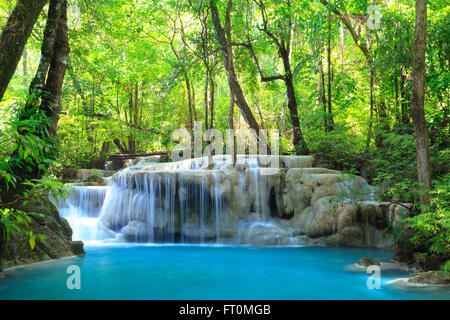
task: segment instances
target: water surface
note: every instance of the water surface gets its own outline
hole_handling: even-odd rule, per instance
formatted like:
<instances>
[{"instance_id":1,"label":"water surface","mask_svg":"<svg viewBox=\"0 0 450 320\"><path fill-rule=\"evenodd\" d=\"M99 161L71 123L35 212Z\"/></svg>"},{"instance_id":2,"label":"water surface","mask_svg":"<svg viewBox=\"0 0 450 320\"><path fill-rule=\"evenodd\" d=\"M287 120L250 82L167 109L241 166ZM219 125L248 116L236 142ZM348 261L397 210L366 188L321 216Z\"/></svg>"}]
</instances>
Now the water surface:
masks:
<instances>
[{"instance_id":1,"label":"water surface","mask_svg":"<svg viewBox=\"0 0 450 320\"><path fill-rule=\"evenodd\" d=\"M367 280L370 274L349 271L348 266L358 261L360 257L368 256L383 261L389 261L393 253L385 250L312 247L252 247L173 245L112 245L87 245L85 256L25 267L11 272L6 272L0 280L0 299L450 299L450 291L431 289L400 290L387 283L391 280L409 275L402 271L382 271L381 276L381 290L370 290L367 286ZM81 271L81 290L67 290L66 282L69 275L66 271L69 265L78 265Z\"/></svg>"}]
</instances>

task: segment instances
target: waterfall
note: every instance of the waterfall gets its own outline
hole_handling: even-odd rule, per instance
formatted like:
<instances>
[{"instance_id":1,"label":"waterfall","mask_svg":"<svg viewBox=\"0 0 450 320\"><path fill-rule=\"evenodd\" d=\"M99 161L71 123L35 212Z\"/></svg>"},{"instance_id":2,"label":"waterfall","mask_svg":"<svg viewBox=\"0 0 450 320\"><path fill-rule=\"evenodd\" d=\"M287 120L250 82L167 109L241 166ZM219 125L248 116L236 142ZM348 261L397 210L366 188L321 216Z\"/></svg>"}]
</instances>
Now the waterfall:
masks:
<instances>
[{"instance_id":1,"label":"waterfall","mask_svg":"<svg viewBox=\"0 0 450 320\"><path fill-rule=\"evenodd\" d=\"M216 242L219 243L220 241L220 217L222 205L221 187L220 184L220 177L218 173L214 173L214 200L215 208L214 206L215 211L216 231Z\"/></svg>"},{"instance_id":2,"label":"waterfall","mask_svg":"<svg viewBox=\"0 0 450 320\"><path fill-rule=\"evenodd\" d=\"M58 207L60 214L63 218L67 219L72 228L73 232L72 236L74 240L85 240L89 241L96 240L100 237L97 225L100 218L100 214L107 191L107 187L91 187L73 186L66 200L60 198L57 200L52 198L52 200Z\"/></svg>"},{"instance_id":3,"label":"waterfall","mask_svg":"<svg viewBox=\"0 0 450 320\"><path fill-rule=\"evenodd\" d=\"M239 156L242 162L234 167L229 156L214 156L212 165L207 170L208 158L194 159L171 163L157 163L153 161L138 160L128 167L114 174L108 181L108 186L102 187L75 186L66 201L60 201L58 207L62 216L68 220L74 231L73 240L95 240L164 243L247 243L260 242L273 244L288 243L296 243L294 230L303 230L304 226L298 227L292 223L307 223L311 218L290 220L296 207L307 213L317 209L312 207L318 197L328 196L327 192L348 194L358 188L369 187L363 178L343 178L335 171L317 168L312 168L312 156L280 157L282 168L273 170L263 163L259 157Z\"/></svg>"}]
</instances>

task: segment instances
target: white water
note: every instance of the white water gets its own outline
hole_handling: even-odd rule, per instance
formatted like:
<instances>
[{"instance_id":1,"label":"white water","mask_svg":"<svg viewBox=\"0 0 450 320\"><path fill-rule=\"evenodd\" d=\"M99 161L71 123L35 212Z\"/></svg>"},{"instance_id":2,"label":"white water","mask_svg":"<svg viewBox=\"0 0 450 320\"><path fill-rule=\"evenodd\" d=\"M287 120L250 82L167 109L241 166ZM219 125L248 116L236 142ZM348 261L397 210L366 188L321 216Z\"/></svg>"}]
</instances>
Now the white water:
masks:
<instances>
[{"instance_id":1,"label":"white water","mask_svg":"<svg viewBox=\"0 0 450 320\"><path fill-rule=\"evenodd\" d=\"M271 189L274 183L264 171L259 158L245 157L245 164L237 168L231 165L231 159L226 156L216 156L211 170L206 170L208 158L204 158L188 160L175 163L157 163L140 160L112 176L107 187L74 187L69 199L59 205L60 215L68 220L74 232L73 240L96 241L103 240L156 243L244 243L253 230L264 228L276 230L277 226L272 224L274 220L271 216ZM303 168L311 166L312 159L308 157L280 157L282 166L286 168L298 167ZM365 182L364 180L355 182L351 180L340 183L337 187L345 193Z\"/></svg>"}]
</instances>

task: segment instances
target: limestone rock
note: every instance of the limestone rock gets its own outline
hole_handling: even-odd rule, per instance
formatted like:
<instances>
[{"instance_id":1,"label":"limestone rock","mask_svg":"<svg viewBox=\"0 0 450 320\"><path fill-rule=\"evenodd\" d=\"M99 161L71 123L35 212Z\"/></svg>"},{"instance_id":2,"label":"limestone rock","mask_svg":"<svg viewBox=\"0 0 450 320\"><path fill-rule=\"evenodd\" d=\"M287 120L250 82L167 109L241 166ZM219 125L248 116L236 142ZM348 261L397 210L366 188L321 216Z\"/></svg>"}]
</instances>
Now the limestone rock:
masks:
<instances>
[{"instance_id":1,"label":"limestone rock","mask_svg":"<svg viewBox=\"0 0 450 320\"><path fill-rule=\"evenodd\" d=\"M368 257L363 257L359 259L358 264L359 265L366 267L368 267L372 265L375 265L380 266L381 264L376 259Z\"/></svg>"},{"instance_id":2,"label":"limestone rock","mask_svg":"<svg viewBox=\"0 0 450 320\"><path fill-rule=\"evenodd\" d=\"M322 236L326 236L332 234L336 232L336 203L333 202L333 198L329 197L325 197L318 200L314 206L313 211L314 215L312 221L309 221L306 225L306 233L309 237L313 238Z\"/></svg>"},{"instance_id":3,"label":"limestone rock","mask_svg":"<svg viewBox=\"0 0 450 320\"><path fill-rule=\"evenodd\" d=\"M408 280L409 283L423 284L438 285L450 285L450 273L446 274L442 271L429 271L427 272L421 273L410 278Z\"/></svg>"},{"instance_id":4,"label":"limestone rock","mask_svg":"<svg viewBox=\"0 0 450 320\"><path fill-rule=\"evenodd\" d=\"M43 234L45 237L45 241L36 240L36 245L32 251L29 244L29 240L24 234L17 234L12 237L10 242L6 243L0 243L0 265L3 269L19 265L38 262L70 256L78 254L80 245L74 249L70 243L72 234L72 231L66 220L60 217L57 209L47 197L31 198L27 203L18 205L17 209L29 212L38 213L31 215L30 229L35 234Z\"/></svg>"},{"instance_id":5,"label":"limestone rock","mask_svg":"<svg viewBox=\"0 0 450 320\"><path fill-rule=\"evenodd\" d=\"M246 243L257 245L277 245L296 244L295 239L291 236L293 235L280 227L270 223L254 223L249 229L247 238Z\"/></svg>"},{"instance_id":6,"label":"limestone rock","mask_svg":"<svg viewBox=\"0 0 450 320\"><path fill-rule=\"evenodd\" d=\"M68 242L72 250L72 252L76 255L82 255L86 254L85 250L84 249L84 243L81 241L70 241Z\"/></svg>"},{"instance_id":7,"label":"limestone rock","mask_svg":"<svg viewBox=\"0 0 450 320\"><path fill-rule=\"evenodd\" d=\"M131 221L129 224L122 229L122 233L124 237L127 241L138 242L143 242L148 241L151 230L149 228L148 224L140 221Z\"/></svg>"}]
</instances>

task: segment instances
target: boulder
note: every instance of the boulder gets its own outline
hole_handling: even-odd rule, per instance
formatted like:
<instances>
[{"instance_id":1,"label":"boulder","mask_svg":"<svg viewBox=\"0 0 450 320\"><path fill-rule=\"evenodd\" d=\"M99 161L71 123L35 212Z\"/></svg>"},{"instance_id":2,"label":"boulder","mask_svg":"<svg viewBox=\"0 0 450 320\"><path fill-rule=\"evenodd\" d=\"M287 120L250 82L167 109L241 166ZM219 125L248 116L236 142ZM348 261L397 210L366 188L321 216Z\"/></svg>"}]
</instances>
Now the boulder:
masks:
<instances>
[{"instance_id":1,"label":"boulder","mask_svg":"<svg viewBox=\"0 0 450 320\"><path fill-rule=\"evenodd\" d=\"M45 241L37 239L34 249L32 250L29 243L29 239L22 233L14 235L8 243L0 243L0 268L6 269L10 267L66 257L80 254L80 243L74 247L71 243L72 231L67 221L59 216L59 212L50 200L46 197L37 197L29 199L26 203L17 204L16 209L31 213L31 222L29 226L30 230L36 235L41 234L45 236Z\"/></svg>"},{"instance_id":2,"label":"boulder","mask_svg":"<svg viewBox=\"0 0 450 320\"><path fill-rule=\"evenodd\" d=\"M446 273L442 271L429 271L427 272L421 273L410 278L408 280L409 283L419 284L440 285L450 285L450 273Z\"/></svg>"},{"instance_id":3,"label":"boulder","mask_svg":"<svg viewBox=\"0 0 450 320\"><path fill-rule=\"evenodd\" d=\"M84 243L81 241L70 241L68 242L72 250L72 252L76 255L82 255L86 254L85 250L84 249Z\"/></svg>"},{"instance_id":4,"label":"boulder","mask_svg":"<svg viewBox=\"0 0 450 320\"><path fill-rule=\"evenodd\" d=\"M126 226L122 229L122 233L124 237L127 241L138 242L144 242L148 241L148 240L151 235L152 229L151 231L148 225L148 224L143 222L134 220L135 221L132 221Z\"/></svg>"},{"instance_id":5,"label":"boulder","mask_svg":"<svg viewBox=\"0 0 450 320\"><path fill-rule=\"evenodd\" d=\"M313 207L313 219L306 224L306 233L309 237L313 238L317 237L330 235L336 232L337 227L336 222L336 211L337 203L334 202L332 197L326 197L318 200Z\"/></svg>"},{"instance_id":6,"label":"boulder","mask_svg":"<svg viewBox=\"0 0 450 320\"><path fill-rule=\"evenodd\" d=\"M246 240L246 243L250 244L263 246L266 245L277 245L296 244L297 242L293 236L292 238L292 234L276 225L271 223L257 222L250 226Z\"/></svg>"},{"instance_id":7,"label":"boulder","mask_svg":"<svg viewBox=\"0 0 450 320\"><path fill-rule=\"evenodd\" d=\"M328 245L333 246L356 247L365 247L364 234L362 228L358 225L353 226L347 227L343 229L338 233L332 235L327 238L326 243Z\"/></svg>"},{"instance_id":8,"label":"boulder","mask_svg":"<svg viewBox=\"0 0 450 320\"><path fill-rule=\"evenodd\" d=\"M359 265L366 267L368 267L374 265L381 266L380 261L379 263L376 259L368 257L363 257L359 259L358 264Z\"/></svg>"}]
</instances>

